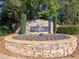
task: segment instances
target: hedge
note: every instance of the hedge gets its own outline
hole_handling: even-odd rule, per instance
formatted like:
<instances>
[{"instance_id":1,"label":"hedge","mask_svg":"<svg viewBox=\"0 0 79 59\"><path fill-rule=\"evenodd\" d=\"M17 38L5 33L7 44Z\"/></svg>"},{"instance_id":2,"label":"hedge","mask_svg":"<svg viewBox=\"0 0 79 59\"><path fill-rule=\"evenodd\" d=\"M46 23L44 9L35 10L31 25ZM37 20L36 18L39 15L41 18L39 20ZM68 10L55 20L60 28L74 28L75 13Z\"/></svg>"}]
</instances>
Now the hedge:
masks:
<instances>
[{"instance_id":1,"label":"hedge","mask_svg":"<svg viewBox=\"0 0 79 59\"><path fill-rule=\"evenodd\" d=\"M2 36L6 35L12 31L8 28L8 27L4 25L5 26L1 26L0 29L0 36Z\"/></svg>"},{"instance_id":2,"label":"hedge","mask_svg":"<svg viewBox=\"0 0 79 59\"><path fill-rule=\"evenodd\" d=\"M72 35L75 34L79 34L79 25L62 25L57 28L57 33L68 34Z\"/></svg>"}]
</instances>

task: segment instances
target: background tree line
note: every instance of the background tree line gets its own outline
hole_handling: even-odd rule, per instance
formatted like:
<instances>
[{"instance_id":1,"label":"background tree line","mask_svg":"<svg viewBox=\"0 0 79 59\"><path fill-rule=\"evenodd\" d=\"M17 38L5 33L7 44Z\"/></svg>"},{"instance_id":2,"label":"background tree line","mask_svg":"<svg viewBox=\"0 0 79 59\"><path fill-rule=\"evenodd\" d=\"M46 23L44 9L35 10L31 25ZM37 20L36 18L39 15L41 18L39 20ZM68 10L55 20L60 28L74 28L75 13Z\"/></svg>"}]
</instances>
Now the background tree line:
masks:
<instances>
[{"instance_id":1,"label":"background tree line","mask_svg":"<svg viewBox=\"0 0 79 59\"><path fill-rule=\"evenodd\" d=\"M61 25L64 24L72 24L76 25L79 24L79 1L77 0L4 0L5 6L2 13L1 14L0 27L3 28L5 27L5 30L7 27L9 31L10 28L11 31L9 32L14 32L16 30L21 19L21 14L23 13L27 14L27 20L38 19L43 19L47 20L49 16L51 17L51 21L55 22L54 23L54 27L56 27L56 25L57 23ZM57 29L53 29L55 30Z\"/></svg>"}]
</instances>

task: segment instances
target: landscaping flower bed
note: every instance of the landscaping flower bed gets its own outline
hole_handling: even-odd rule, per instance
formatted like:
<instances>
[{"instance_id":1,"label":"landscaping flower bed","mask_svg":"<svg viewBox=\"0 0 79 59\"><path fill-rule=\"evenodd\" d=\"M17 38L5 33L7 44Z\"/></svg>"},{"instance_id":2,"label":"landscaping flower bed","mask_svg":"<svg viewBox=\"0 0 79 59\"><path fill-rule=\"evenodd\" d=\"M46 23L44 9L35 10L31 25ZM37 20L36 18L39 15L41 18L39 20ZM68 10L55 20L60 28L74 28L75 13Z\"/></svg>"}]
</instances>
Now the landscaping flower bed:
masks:
<instances>
[{"instance_id":1,"label":"landscaping flower bed","mask_svg":"<svg viewBox=\"0 0 79 59\"><path fill-rule=\"evenodd\" d=\"M49 35L45 34L47 35L43 34L35 35L31 35L21 34L23 35L18 35L13 37L14 39L23 40L27 40L34 41L32 40L39 41L44 41L49 40L47 41L54 40L62 40L70 38L68 35L64 34L47 34Z\"/></svg>"},{"instance_id":2,"label":"landscaping flower bed","mask_svg":"<svg viewBox=\"0 0 79 59\"><path fill-rule=\"evenodd\" d=\"M5 37L5 48L10 51L14 53L15 54L21 55L28 56L41 57L39 56L44 57L59 57L66 56L72 54L75 50L77 46L77 38L73 36L69 35L66 35L67 37L63 39L64 38L53 40L48 40L50 39L46 40L35 40L37 39L34 40L30 39L32 40L27 39L29 40L25 39L23 41L22 37L20 40L20 38L18 39L12 38L18 36L15 34L14 35L10 35ZM59 34L56 34L57 38L59 35L59 37L64 36L62 37L66 36L62 34L63 35ZM38 36L37 34L36 38ZM30 38L29 35L28 37Z\"/></svg>"}]
</instances>

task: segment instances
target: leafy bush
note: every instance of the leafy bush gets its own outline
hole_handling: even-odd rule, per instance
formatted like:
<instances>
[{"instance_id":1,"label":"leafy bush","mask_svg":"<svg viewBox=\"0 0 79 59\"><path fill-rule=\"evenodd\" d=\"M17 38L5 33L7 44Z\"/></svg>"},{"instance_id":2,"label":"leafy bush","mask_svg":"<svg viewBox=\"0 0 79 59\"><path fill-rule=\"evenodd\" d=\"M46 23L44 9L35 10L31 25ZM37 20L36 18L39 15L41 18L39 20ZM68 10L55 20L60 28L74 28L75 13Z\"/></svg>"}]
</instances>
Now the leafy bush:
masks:
<instances>
[{"instance_id":1,"label":"leafy bush","mask_svg":"<svg viewBox=\"0 0 79 59\"><path fill-rule=\"evenodd\" d=\"M73 35L71 34L79 34L79 25L63 25L57 28L57 33L60 33L69 34Z\"/></svg>"},{"instance_id":2,"label":"leafy bush","mask_svg":"<svg viewBox=\"0 0 79 59\"><path fill-rule=\"evenodd\" d=\"M6 26L1 26L0 29L0 36L6 35L7 34L11 32L11 30Z\"/></svg>"}]
</instances>

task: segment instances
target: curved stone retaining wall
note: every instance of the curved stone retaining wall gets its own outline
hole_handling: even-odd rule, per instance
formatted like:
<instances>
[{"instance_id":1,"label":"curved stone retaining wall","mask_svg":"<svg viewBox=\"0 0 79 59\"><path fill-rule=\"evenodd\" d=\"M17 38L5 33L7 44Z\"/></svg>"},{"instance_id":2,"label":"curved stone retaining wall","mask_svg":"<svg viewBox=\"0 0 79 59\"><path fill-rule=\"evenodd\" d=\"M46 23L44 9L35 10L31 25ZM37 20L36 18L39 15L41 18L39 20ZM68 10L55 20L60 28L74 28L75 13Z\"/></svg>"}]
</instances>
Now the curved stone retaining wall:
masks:
<instances>
[{"instance_id":1,"label":"curved stone retaining wall","mask_svg":"<svg viewBox=\"0 0 79 59\"><path fill-rule=\"evenodd\" d=\"M77 46L77 38L73 36L69 36L72 38L63 40L49 41L24 41L12 39L12 36L8 36L6 37L5 38L5 48L12 52L16 54L28 56L41 57L39 56L44 57L59 57L66 56L73 53L75 50Z\"/></svg>"}]
</instances>

